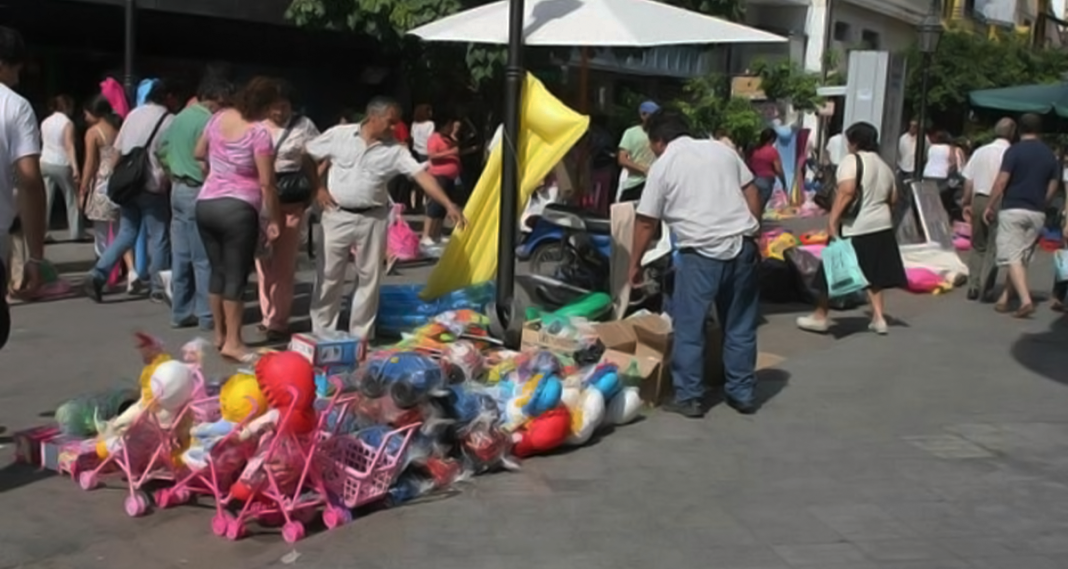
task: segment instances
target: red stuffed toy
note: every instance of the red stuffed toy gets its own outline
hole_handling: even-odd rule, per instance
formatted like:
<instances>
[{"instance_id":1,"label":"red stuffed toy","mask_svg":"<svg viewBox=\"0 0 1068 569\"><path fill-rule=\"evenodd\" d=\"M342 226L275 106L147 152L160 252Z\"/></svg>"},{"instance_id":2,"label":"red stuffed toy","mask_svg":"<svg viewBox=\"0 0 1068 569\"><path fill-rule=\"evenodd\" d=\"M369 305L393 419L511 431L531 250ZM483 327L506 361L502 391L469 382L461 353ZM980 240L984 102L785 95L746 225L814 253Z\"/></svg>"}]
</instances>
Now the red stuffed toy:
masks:
<instances>
[{"instance_id":1,"label":"red stuffed toy","mask_svg":"<svg viewBox=\"0 0 1068 569\"><path fill-rule=\"evenodd\" d=\"M311 363L301 354L290 351L265 354L257 363L255 373L261 389L271 409L277 410L281 415L276 431L304 435L314 430L318 422L314 407L315 392L314 370ZM286 416L292 406L292 412Z\"/></svg>"},{"instance_id":2,"label":"red stuffed toy","mask_svg":"<svg viewBox=\"0 0 1068 569\"><path fill-rule=\"evenodd\" d=\"M523 458L551 451L561 446L570 434L571 428L571 414L565 406L560 406L535 418L514 435L516 442L512 452L516 457Z\"/></svg>"}]
</instances>

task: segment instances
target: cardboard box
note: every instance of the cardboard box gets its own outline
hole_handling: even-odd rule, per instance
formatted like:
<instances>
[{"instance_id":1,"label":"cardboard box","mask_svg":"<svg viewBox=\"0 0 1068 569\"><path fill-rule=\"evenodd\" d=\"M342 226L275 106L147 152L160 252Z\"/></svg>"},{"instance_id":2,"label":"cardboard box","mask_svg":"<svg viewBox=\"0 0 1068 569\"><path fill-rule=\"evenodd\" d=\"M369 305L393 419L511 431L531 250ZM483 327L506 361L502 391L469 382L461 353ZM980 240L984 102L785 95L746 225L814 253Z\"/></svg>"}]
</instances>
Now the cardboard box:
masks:
<instances>
[{"instance_id":1,"label":"cardboard box","mask_svg":"<svg viewBox=\"0 0 1068 569\"><path fill-rule=\"evenodd\" d=\"M348 365L355 365L358 361L360 342L359 338L340 332L329 334L296 334L292 338L289 346L289 350L302 354L316 367L335 365L341 366Z\"/></svg>"},{"instance_id":2,"label":"cardboard box","mask_svg":"<svg viewBox=\"0 0 1068 569\"><path fill-rule=\"evenodd\" d=\"M580 339L558 336L551 334L540 327L540 323L534 322L528 322L524 326L521 338L522 348L542 348L558 352L570 354L582 349L585 343ZM595 327L590 330L591 336Z\"/></svg>"},{"instance_id":3,"label":"cardboard box","mask_svg":"<svg viewBox=\"0 0 1068 569\"><path fill-rule=\"evenodd\" d=\"M43 442L50 440L60 435L60 429L54 425L44 425L13 433L13 439L16 445L15 458L16 462L37 466L42 466L41 450Z\"/></svg>"},{"instance_id":4,"label":"cardboard box","mask_svg":"<svg viewBox=\"0 0 1068 569\"><path fill-rule=\"evenodd\" d=\"M641 378L640 393L643 401L657 406L671 394L671 386L668 362L673 338L672 326L667 320L657 315L646 315L613 322L595 325L594 329L606 349L601 361L616 364L623 373L633 371Z\"/></svg>"},{"instance_id":5,"label":"cardboard box","mask_svg":"<svg viewBox=\"0 0 1068 569\"><path fill-rule=\"evenodd\" d=\"M41 443L41 466L46 469L59 472L60 456L63 449L73 443L82 443L84 439L68 435L58 435L50 439Z\"/></svg>"},{"instance_id":6,"label":"cardboard box","mask_svg":"<svg viewBox=\"0 0 1068 569\"><path fill-rule=\"evenodd\" d=\"M57 471L75 478L82 472L94 469L102 463L96 451L97 440L95 438L74 440L63 443L59 449L57 464Z\"/></svg>"}]
</instances>

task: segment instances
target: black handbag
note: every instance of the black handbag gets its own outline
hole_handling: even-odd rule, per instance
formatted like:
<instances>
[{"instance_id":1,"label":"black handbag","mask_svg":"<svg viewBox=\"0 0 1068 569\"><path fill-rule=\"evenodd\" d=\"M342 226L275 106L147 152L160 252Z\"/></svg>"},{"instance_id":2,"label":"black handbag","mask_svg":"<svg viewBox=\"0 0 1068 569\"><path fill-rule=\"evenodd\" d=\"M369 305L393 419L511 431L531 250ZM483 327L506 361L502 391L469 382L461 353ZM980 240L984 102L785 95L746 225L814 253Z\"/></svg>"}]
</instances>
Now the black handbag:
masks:
<instances>
[{"instance_id":1,"label":"black handbag","mask_svg":"<svg viewBox=\"0 0 1068 569\"><path fill-rule=\"evenodd\" d=\"M303 171L299 170L294 172L280 173L276 175L276 183L280 204L292 204L309 203L312 198L312 190L310 181ZM291 133L294 127L303 117L297 115L291 119L289 125L283 132L275 148L276 154Z\"/></svg>"},{"instance_id":2,"label":"black handbag","mask_svg":"<svg viewBox=\"0 0 1068 569\"><path fill-rule=\"evenodd\" d=\"M859 154L854 154L856 162L856 190L853 199L847 204L842 213L842 219L855 219L859 214L862 201L862 183L864 172L864 164ZM837 193L837 180L833 183L824 183L813 197L813 202L818 206L829 213L831 210L835 201Z\"/></svg>"}]
</instances>

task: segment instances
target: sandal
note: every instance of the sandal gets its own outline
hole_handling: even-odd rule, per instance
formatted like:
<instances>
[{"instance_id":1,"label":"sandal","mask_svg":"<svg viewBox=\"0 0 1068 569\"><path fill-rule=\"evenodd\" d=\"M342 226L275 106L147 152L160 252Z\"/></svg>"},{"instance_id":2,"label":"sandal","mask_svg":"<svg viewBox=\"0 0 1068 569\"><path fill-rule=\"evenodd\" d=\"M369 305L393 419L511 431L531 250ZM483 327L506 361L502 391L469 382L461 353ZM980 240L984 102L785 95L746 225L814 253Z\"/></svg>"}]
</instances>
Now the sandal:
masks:
<instances>
[{"instance_id":1,"label":"sandal","mask_svg":"<svg viewBox=\"0 0 1068 569\"><path fill-rule=\"evenodd\" d=\"M1035 311L1035 307L1033 303L1029 303L1020 307L1013 315L1014 318L1021 319L1029 318Z\"/></svg>"},{"instance_id":2,"label":"sandal","mask_svg":"<svg viewBox=\"0 0 1068 569\"><path fill-rule=\"evenodd\" d=\"M260 358L260 354L253 352L247 352L238 358L227 354L220 354L224 360L241 365L247 365L255 363Z\"/></svg>"},{"instance_id":3,"label":"sandal","mask_svg":"<svg viewBox=\"0 0 1068 569\"><path fill-rule=\"evenodd\" d=\"M1050 309L1055 312L1064 313L1067 311L1065 305L1060 301L1055 301L1051 304Z\"/></svg>"},{"instance_id":4,"label":"sandal","mask_svg":"<svg viewBox=\"0 0 1068 569\"><path fill-rule=\"evenodd\" d=\"M1002 313L1002 314L1009 313L1011 310L1008 305L1009 304L995 303L994 308L995 312Z\"/></svg>"}]
</instances>

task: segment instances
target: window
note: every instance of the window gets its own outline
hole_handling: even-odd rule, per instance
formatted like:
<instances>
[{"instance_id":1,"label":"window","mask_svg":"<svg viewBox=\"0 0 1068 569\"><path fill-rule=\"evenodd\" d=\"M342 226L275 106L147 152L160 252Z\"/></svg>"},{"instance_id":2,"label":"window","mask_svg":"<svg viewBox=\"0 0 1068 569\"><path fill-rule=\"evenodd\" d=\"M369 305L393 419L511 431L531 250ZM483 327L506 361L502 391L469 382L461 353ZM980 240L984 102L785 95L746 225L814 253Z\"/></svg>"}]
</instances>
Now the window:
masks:
<instances>
[{"instance_id":1,"label":"window","mask_svg":"<svg viewBox=\"0 0 1068 569\"><path fill-rule=\"evenodd\" d=\"M841 42L849 42L851 38L851 30L849 24L840 21L834 23L833 32L833 40Z\"/></svg>"},{"instance_id":2,"label":"window","mask_svg":"<svg viewBox=\"0 0 1068 569\"><path fill-rule=\"evenodd\" d=\"M871 30L863 30L861 34L861 42L863 49L874 50L878 50L880 46L880 34Z\"/></svg>"}]
</instances>

